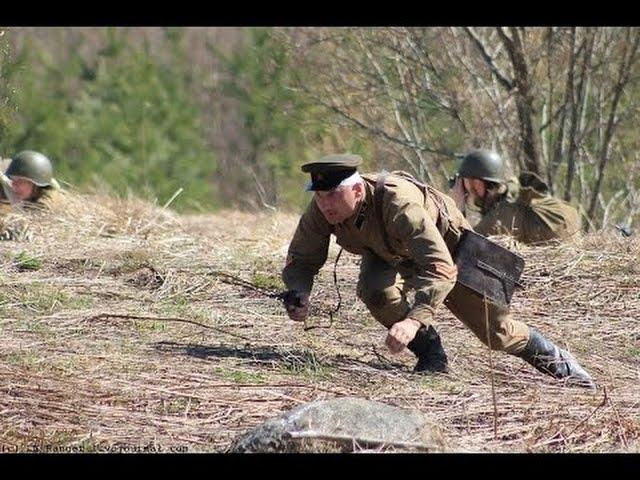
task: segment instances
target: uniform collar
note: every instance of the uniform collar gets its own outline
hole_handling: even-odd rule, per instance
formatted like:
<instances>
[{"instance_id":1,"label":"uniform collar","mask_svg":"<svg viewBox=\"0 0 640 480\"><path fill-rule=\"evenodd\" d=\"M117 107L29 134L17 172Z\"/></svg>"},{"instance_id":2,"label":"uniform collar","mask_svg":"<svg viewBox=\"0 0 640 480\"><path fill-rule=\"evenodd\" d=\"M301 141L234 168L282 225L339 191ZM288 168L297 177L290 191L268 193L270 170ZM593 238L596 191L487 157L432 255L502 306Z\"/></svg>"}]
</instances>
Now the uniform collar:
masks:
<instances>
[{"instance_id":1,"label":"uniform collar","mask_svg":"<svg viewBox=\"0 0 640 480\"><path fill-rule=\"evenodd\" d=\"M369 187L369 183L365 181L364 184L365 194L354 217L355 218L354 225L357 229L361 229L366 217L369 207L372 203L372 193Z\"/></svg>"}]
</instances>

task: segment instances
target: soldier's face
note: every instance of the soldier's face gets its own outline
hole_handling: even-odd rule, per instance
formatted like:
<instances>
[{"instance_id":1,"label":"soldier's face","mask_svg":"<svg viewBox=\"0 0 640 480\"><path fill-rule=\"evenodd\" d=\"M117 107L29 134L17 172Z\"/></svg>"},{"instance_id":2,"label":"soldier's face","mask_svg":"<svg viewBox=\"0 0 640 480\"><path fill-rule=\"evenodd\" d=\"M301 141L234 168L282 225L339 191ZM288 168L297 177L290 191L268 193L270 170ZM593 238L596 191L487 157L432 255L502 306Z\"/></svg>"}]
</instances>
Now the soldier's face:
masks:
<instances>
[{"instance_id":1,"label":"soldier's face","mask_svg":"<svg viewBox=\"0 0 640 480\"><path fill-rule=\"evenodd\" d=\"M477 206L481 206L484 200L486 193L486 187L484 181L479 179L469 178L464 178L464 186L467 193L468 191L468 201L473 204Z\"/></svg>"},{"instance_id":2,"label":"soldier's face","mask_svg":"<svg viewBox=\"0 0 640 480\"><path fill-rule=\"evenodd\" d=\"M28 200L32 198L35 192L36 186L30 181L26 179L19 177L12 177L12 189L15 196L18 201L23 201Z\"/></svg>"},{"instance_id":3,"label":"soldier's face","mask_svg":"<svg viewBox=\"0 0 640 480\"><path fill-rule=\"evenodd\" d=\"M314 195L315 202L327 221L332 225L340 223L348 219L355 213L358 204L364 193L363 184L357 184L350 186L343 186L327 191L316 191Z\"/></svg>"}]
</instances>

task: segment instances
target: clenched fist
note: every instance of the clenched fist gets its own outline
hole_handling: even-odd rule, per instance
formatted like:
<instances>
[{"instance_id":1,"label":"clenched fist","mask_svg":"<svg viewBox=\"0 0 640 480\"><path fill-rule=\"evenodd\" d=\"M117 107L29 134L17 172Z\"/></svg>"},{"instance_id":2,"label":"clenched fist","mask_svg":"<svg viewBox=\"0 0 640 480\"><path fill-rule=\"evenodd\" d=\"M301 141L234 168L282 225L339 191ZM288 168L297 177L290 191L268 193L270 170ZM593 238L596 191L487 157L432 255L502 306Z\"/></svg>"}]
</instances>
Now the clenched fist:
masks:
<instances>
[{"instance_id":1,"label":"clenched fist","mask_svg":"<svg viewBox=\"0 0 640 480\"><path fill-rule=\"evenodd\" d=\"M395 354L403 351L407 344L413 340L417 332L421 326L421 323L416 320L409 318L407 318L395 324L389 330L385 343L391 353Z\"/></svg>"},{"instance_id":2,"label":"clenched fist","mask_svg":"<svg viewBox=\"0 0 640 480\"><path fill-rule=\"evenodd\" d=\"M290 318L295 321L304 321L308 316L310 304L309 301L309 294L304 292L290 291L285 299L285 308L289 317Z\"/></svg>"}]
</instances>

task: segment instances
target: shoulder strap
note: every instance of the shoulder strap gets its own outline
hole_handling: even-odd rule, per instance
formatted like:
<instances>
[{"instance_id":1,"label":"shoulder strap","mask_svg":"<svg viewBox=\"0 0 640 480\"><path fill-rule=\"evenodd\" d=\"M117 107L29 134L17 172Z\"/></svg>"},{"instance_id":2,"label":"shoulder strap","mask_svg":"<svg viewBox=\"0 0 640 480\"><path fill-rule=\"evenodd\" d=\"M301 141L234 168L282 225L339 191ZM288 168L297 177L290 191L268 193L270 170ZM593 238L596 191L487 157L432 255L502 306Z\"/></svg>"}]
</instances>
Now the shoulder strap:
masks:
<instances>
[{"instance_id":1,"label":"shoulder strap","mask_svg":"<svg viewBox=\"0 0 640 480\"><path fill-rule=\"evenodd\" d=\"M430 185L427 184L426 187L428 193L434 201L439 213L440 225L441 234L444 236L449 229L454 228L454 225L449 214L447 206L439 192Z\"/></svg>"},{"instance_id":2,"label":"shoulder strap","mask_svg":"<svg viewBox=\"0 0 640 480\"><path fill-rule=\"evenodd\" d=\"M374 190L374 207L380 228L382 236L385 246L387 250L392 251L386 232L383 219L383 206L384 184L386 179L389 174L383 170L377 178Z\"/></svg>"},{"instance_id":3,"label":"shoulder strap","mask_svg":"<svg viewBox=\"0 0 640 480\"><path fill-rule=\"evenodd\" d=\"M429 184L423 183L413 177L405 172L401 172L400 178L410 181L423 190L424 194L432 198L438 211L438 220L437 225L441 234L444 239L449 230L453 230L458 234L460 233L453 223L449 214L447 206L439 192ZM374 191L374 205L376 213L380 226L384 242L387 249L391 251L391 249L384 225L382 212L385 181L389 174L388 172L384 171L378 176Z\"/></svg>"},{"instance_id":4,"label":"shoulder strap","mask_svg":"<svg viewBox=\"0 0 640 480\"><path fill-rule=\"evenodd\" d=\"M419 180L409 173L404 171L395 171L391 173L398 176L401 178L411 182L418 187L423 190L424 194L430 196L434 201L441 217L450 223L450 217L445 203L438 191L429 184Z\"/></svg>"}]
</instances>

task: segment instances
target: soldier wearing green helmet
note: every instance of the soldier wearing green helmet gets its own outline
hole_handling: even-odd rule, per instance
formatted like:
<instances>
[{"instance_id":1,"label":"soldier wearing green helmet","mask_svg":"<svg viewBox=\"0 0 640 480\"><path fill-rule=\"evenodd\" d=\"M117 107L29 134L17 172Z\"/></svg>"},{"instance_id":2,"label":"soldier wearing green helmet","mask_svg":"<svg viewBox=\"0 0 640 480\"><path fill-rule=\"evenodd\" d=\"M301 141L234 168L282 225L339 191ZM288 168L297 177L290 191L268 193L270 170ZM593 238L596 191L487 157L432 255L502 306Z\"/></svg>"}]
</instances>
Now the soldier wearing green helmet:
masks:
<instances>
[{"instance_id":1,"label":"soldier wearing green helmet","mask_svg":"<svg viewBox=\"0 0 640 480\"><path fill-rule=\"evenodd\" d=\"M11 214L15 208L29 208L48 209L62 198L59 185L53 176L53 169L50 160L43 154L33 151L22 151L10 159L0 160L0 240L14 240L18 241L29 237L28 225L24 224L24 218L12 218Z\"/></svg>"},{"instance_id":2,"label":"soldier wearing green helmet","mask_svg":"<svg viewBox=\"0 0 640 480\"><path fill-rule=\"evenodd\" d=\"M59 185L53 176L53 169L51 161L41 153L33 151L22 151L11 158L6 169L0 178L3 188L0 189L0 200L13 204L29 203L34 204L45 204L54 197L60 190Z\"/></svg>"},{"instance_id":3,"label":"soldier wearing green helmet","mask_svg":"<svg viewBox=\"0 0 640 480\"><path fill-rule=\"evenodd\" d=\"M503 160L496 152L483 149L475 149L466 154L461 163L451 193L458 207L469 219L475 231L483 235L507 234L524 243L531 244L541 243L556 239L561 240L569 240L578 236L581 226L580 216L575 208L566 202L551 196L547 185L539 176L532 172L522 172L519 177L507 179ZM477 222L472 220L474 212L479 214L480 218Z\"/></svg>"}]
</instances>

